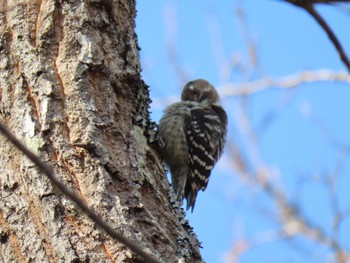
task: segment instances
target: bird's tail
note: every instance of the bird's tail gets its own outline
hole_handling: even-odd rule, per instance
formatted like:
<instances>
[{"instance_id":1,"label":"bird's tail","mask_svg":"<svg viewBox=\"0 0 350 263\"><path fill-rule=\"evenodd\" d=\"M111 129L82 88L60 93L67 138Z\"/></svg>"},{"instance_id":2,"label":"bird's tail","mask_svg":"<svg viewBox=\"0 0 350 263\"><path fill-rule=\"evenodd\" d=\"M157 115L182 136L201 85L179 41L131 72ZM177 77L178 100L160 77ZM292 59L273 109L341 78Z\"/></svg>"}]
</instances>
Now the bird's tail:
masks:
<instances>
[{"instance_id":1,"label":"bird's tail","mask_svg":"<svg viewBox=\"0 0 350 263\"><path fill-rule=\"evenodd\" d=\"M188 209L191 208L191 213L193 212L195 205L196 199L198 192L198 187L196 186L192 186L192 188L187 192L185 197L187 202L187 205L186 210L190 210Z\"/></svg>"}]
</instances>

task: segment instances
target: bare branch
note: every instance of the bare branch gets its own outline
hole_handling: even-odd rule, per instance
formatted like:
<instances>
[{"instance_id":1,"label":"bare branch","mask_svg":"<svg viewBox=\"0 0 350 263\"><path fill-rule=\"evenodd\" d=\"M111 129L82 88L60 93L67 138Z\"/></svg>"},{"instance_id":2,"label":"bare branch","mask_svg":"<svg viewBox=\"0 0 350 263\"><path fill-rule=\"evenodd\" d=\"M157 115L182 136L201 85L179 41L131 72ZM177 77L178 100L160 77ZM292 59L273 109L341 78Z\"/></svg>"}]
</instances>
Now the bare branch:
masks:
<instances>
[{"instance_id":1,"label":"bare branch","mask_svg":"<svg viewBox=\"0 0 350 263\"><path fill-rule=\"evenodd\" d=\"M350 75L343 71L334 71L326 69L320 69L322 70L304 71L294 74L281 77L265 77L254 81L236 84L231 84L231 83L223 85L217 87L221 98L226 98L232 96L236 96L251 95L270 89L274 88L279 89L290 89L295 88L303 84L317 82L339 82L350 83ZM162 98L158 97L153 99L152 106L153 109L162 109L166 106L177 101L177 96L168 96L168 98Z\"/></svg>"},{"instance_id":2,"label":"bare branch","mask_svg":"<svg viewBox=\"0 0 350 263\"><path fill-rule=\"evenodd\" d=\"M322 0L324 1L317 0L319 1L313 0L306 1L294 0L285 0L285 1L290 3L303 9L309 13L323 29L327 34L337 51L343 63L344 63L350 73L350 61L346 53L337 37L331 28L328 24L319 13L315 10L314 5L314 3L331 3L340 2L342 1L338 1Z\"/></svg>"},{"instance_id":3,"label":"bare branch","mask_svg":"<svg viewBox=\"0 0 350 263\"><path fill-rule=\"evenodd\" d=\"M328 70L319 70L315 71L305 71L295 74L278 78L276 77L266 77L258 80L235 85L231 84L225 85L218 87L220 94L223 97L242 95L251 95L272 88L289 89L294 88L302 84L321 81L336 81L341 82L350 83L350 75L345 72L341 71L337 72Z\"/></svg>"},{"instance_id":4,"label":"bare branch","mask_svg":"<svg viewBox=\"0 0 350 263\"><path fill-rule=\"evenodd\" d=\"M247 138L248 157L244 154L242 150L237 150L235 145L228 148L232 157L232 166L242 178L242 180L260 188L264 194L268 195L273 201L277 210L277 214L273 218L279 225L279 230L276 236L287 241L293 240L291 238L301 235L310 240L331 249L334 253L337 262L343 263L348 262L349 255L335 235L330 235L324 230L313 223L303 214L297 203L290 199L281 186L278 185L270 168L266 165L261 157L260 149L255 136L256 132L254 130L247 113L243 111L238 117L239 121L236 122L237 128L241 130L243 135ZM230 255L235 260L243 253L251 249L251 241L244 240L243 245L239 244L238 248L234 246ZM345 214L343 211L342 215L344 219ZM267 238L266 242L271 242Z\"/></svg>"},{"instance_id":5,"label":"bare branch","mask_svg":"<svg viewBox=\"0 0 350 263\"><path fill-rule=\"evenodd\" d=\"M249 31L246 14L246 12L242 1L238 1L240 2L236 5L235 12L239 26L240 31L243 39L246 44L247 50L248 50L249 64L252 70L259 71L260 69L260 64L257 47L257 43L256 42L251 35Z\"/></svg>"},{"instance_id":6,"label":"bare branch","mask_svg":"<svg viewBox=\"0 0 350 263\"><path fill-rule=\"evenodd\" d=\"M327 23L322 17L314 8L312 5L305 8L308 13L312 16L324 30L335 47L341 59L346 66L349 72L350 72L350 61L345 52L345 51L342 46L338 39L330 27Z\"/></svg>"},{"instance_id":7,"label":"bare branch","mask_svg":"<svg viewBox=\"0 0 350 263\"><path fill-rule=\"evenodd\" d=\"M349 2L349 0L309 0L310 3L318 4L322 3L323 4L331 4L343 2ZM308 2L306 1L301 0L301 1L299 0L299 2ZM294 2L298 2L298 0L296 1L294 0Z\"/></svg>"},{"instance_id":8,"label":"bare branch","mask_svg":"<svg viewBox=\"0 0 350 263\"><path fill-rule=\"evenodd\" d=\"M43 162L31 151L18 140L0 121L0 132L15 146L38 167L40 171L46 175L50 180L60 191L71 199L86 215L96 223L96 225L103 229L105 232L116 240L125 245L145 260L145 262L160 263L160 261L154 257L145 252L137 245L133 242L114 230L115 229L111 226L104 220L94 211L84 203L84 201L80 198L55 176L53 170L48 165Z\"/></svg>"}]
</instances>

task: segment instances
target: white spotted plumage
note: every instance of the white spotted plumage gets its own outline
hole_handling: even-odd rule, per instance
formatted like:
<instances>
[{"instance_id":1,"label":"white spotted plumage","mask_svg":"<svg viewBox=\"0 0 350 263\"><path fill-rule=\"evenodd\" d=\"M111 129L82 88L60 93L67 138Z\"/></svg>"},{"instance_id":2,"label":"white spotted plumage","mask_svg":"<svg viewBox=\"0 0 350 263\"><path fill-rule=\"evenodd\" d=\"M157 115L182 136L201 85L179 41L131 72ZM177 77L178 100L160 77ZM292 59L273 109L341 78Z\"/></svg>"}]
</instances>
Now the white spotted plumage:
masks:
<instances>
[{"instance_id":1,"label":"white spotted plumage","mask_svg":"<svg viewBox=\"0 0 350 263\"><path fill-rule=\"evenodd\" d=\"M180 202L186 197L188 210L191 206L193 212L195 204L198 190L205 190L212 170L222 153L226 139L227 127L227 116L225 110L219 105L219 97L214 87L208 81L200 79L189 82L184 88L181 97L182 101L173 104L166 108L163 116L160 121L158 130L160 139L162 143L161 148L161 156L171 172L172 186Z\"/></svg>"}]
</instances>

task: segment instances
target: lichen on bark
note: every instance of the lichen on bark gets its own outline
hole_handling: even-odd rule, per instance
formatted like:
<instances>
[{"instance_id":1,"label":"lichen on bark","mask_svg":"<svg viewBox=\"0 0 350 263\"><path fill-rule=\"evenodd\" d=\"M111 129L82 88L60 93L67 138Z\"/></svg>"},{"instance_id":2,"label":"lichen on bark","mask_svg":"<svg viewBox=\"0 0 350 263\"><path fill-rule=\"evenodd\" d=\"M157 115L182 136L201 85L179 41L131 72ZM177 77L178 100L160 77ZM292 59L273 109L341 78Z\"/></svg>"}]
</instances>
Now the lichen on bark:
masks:
<instances>
[{"instance_id":1,"label":"lichen on bark","mask_svg":"<svg viewBox=\"0 0 350 263\"><path fill-rule=\"evenodd\" d=\"M149 130L155 126L150 119L148 109L150 100L148 90L140 75L139 49L135 32L135 1L126 0L104 1L1 1L0 24L0 111L1 121L44 161L51 165L56 175L70 187L91 207L95 210L116 229L164 262L174 262L186 255L188 262L201 262L197 239L190 232L186 221L182 222L181 211L175 209L168 195L169 187L159 155L149 140ZM48 179L25 157L0 136L1 149L0 160L0 257L3 262L78 262L82 261L101 262L138 262L140 258L99 230L72 202L53 187Z\"/></svg>"}]
</instances>

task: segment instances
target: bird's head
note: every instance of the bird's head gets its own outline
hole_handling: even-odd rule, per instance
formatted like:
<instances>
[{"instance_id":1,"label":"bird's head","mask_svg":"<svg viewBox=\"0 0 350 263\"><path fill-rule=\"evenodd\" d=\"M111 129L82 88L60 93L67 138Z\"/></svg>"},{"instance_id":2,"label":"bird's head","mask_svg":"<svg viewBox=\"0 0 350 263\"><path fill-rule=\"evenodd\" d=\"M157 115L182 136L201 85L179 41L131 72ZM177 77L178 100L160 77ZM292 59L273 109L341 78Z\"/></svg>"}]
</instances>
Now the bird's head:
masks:
<instances>
[{"instance_id":1,"label":"bird's head","mask_svg":"<svg viewBox=\"0 0 350 263\"><path fill-rule=\"evenodd\" d=\"M184 101L193 101L201 103L216 104L219 100L219 96L215 88L207 81L203 79L199 79L188 82L183 89L181 96L181 100Z\"/></svg>"}]
</instances>

